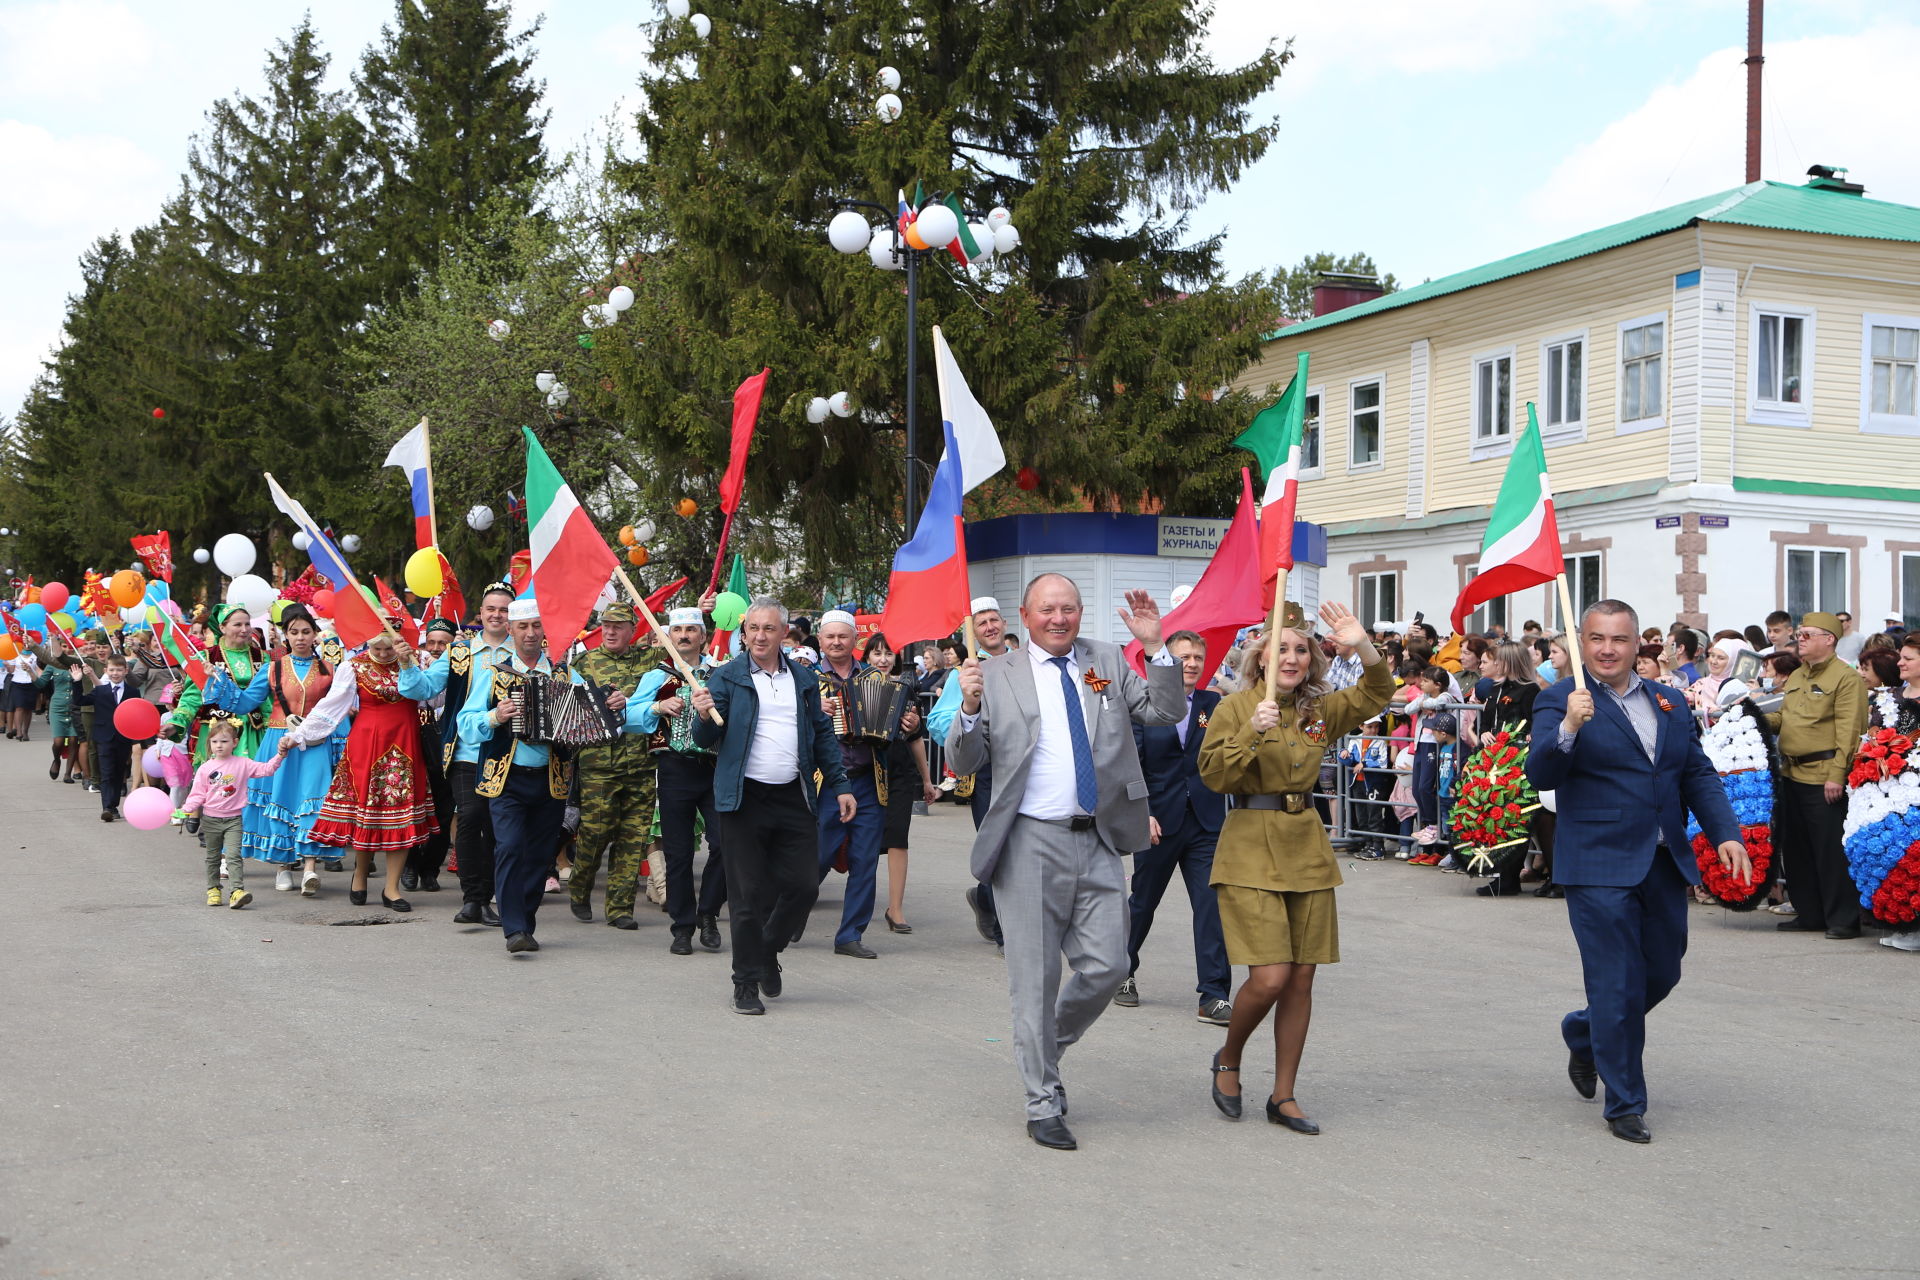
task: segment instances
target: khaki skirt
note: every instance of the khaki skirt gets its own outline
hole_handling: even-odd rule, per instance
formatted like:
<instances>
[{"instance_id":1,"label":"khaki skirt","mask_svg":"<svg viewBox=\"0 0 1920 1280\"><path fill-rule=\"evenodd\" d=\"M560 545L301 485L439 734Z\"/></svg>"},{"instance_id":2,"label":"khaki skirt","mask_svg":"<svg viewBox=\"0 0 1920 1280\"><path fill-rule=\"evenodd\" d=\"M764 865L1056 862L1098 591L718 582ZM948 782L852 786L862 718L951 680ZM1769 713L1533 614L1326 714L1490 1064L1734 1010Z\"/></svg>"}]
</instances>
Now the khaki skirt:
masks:
<instances>
[{"instance_id":1,"label":"khaki skirt","mask_svg":"<svg viewBox=\"0 0 1920 1280\"><path fill-rule=\"evenodd\" d=\"M1309 964L1330 964L1339 962L1335 890L1330 888L1301 892L1275 891L1223 884L1215 886L1225 943L1231 965L1254 966L1284 963Z\"/></svg>"}]
</instances>

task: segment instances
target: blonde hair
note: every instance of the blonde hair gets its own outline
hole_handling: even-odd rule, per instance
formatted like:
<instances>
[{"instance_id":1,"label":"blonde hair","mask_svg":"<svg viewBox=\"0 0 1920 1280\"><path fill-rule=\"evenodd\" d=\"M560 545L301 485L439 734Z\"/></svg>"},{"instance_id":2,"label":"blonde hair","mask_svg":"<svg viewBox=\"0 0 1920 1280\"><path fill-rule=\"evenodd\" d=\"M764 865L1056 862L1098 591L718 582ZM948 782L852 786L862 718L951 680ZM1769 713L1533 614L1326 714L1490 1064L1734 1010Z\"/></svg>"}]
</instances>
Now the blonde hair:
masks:
<instances>
[{"instance_id":1,"label":"blonde hair","mask_svg":"<svg viewBox=\"0 0 1920 1280\"><path fill-rule=\"evenodd\" d=\"M1300 715L1304 718L1312 714L1315 702L1319 697L1332 692L1326 678L1329 661L1320 645L1310 633L1294 628L1282 628L1282 634L1298 637L1307 647L1309 659L1308 675L1293 692ZM1244 689L1258 690L1264 698L1266 666L1266 639L1262 637L1241 646L1240 674Z\"/></svg>"}]
</instances>

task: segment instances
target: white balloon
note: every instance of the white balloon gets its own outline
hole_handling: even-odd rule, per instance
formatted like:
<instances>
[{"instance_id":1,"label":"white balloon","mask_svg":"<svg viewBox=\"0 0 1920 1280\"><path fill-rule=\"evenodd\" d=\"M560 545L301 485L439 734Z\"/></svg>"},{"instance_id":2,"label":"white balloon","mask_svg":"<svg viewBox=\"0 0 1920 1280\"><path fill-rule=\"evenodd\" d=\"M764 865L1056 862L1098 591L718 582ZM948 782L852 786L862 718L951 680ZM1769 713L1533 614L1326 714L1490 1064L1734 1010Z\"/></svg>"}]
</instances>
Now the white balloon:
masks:
<instances>
[{"instance_id":1,"label":"white balloon","mask_svg":"<svg viewBox=\"0 0 1920 1280\"><path fill-rule=\"evenodd\" d=\"M1020 245L1020 236L1016 228L1011 224L1003 224L994 231L994 248L997 253L1004 254L1013 252Z\"/></svg>"},{"instance_id":2,"label":"white balloon","mask_svg":"<svg viewBox=\"0 0 1920 1280\"><path fill-rule=\"evenodd\" d=\"M806 411L808 422L816 424L823 423L831 413L829 401L825 398L816 396L810 400Z\"/></svg>"},{"instance_id":3,"label":"white balloon","mask_svg":"<svg viewBox=\"0 0 1920 1280\"><path fill-rule=\"evenodd\" d=\"M250 540L238 533L230 533L218 539L213 549L213 558L221 573L229 577L238 577L248 573L256 562L257 552Z\"/></svg>"},{"instance_id":4,"label":"white balloon","mask_svg":"<svg viewBox=\"0 0 1920 1280\"><path fill-rule=\"evenodd\" d=\"M828 234L829 241L836 250L844 254L855 254L866 248L872 237L872 230L862 215L853 210L843 210L835 215L829 223Z\"/></svg>"},{"instance_id":5,"label":"white balloon","mask_svg":"<svg viewBox=\"0 0 1920 1280\"><path fill-rule=\"evenodd\" d=\"M868 245L868 255L874 266L883 270L903 270L903 263L895 249L892 229L888 227L880 227L874 229Z\"/></svg>"},{"instance_id":6,"label":"white balloon","mask_svg":"<svg viewBox=\"0 0 1920 1280\"><path fill-rule=\"evenodd\" d=\"M894 91L900 89L902 81L900 72L892 66L883 66L877 74L877 79L882 88L888 91Z\"/></svg>"},{"instance_id":7,"label":"white balloon","mask_svg":"<svg viewBox=\"0 0 1920 1280\"><path fill-rule=\"evenodd\" d=\"M495 516L491 508L483 504L479 504L472 507L467 514L467 522L472 529L479 532L484 532L490 528L494 522Z\"/></svg>"},{"instance_id":8,"label":"white balloon","mask_svg":"<svg viewBox=\"0 0 1920 1280\"><path fill-rule=\"evenodd\" d=\"M1189 597L1194 589L1192 585L1183 584L1175 586L1170 597L1170 605L1176 607Z\"/></svg>"},{"instance_id":9,"label":"white balloon","mask_svg":"<svg viewBox=\"0 0 1920 1280\"><path fill-rule=\"evenodd\" d=\"M196 549L193 553L193 558L196 563L204 565L210 562L212 558L212 553L205 547Z\"/></svg>"},{"instance_id":10,"label":"white balloon","mask_svg":"<svg viewBox=\"0 0 1920 1280\"><path fill-rule=\"evenodd\" d=\"M711 29L711 21L706 14L692 14L690 21L691 25L697 37L703 40L709 36Z\"/></svg>"},{"instance_id":11,"label":"white balloon","mask_svg":"<svg viewBox=\"0 0 1920 1280\"><path fill-rule=\"evenodd\" d=\"M943 204L931 204L920 211L913 225L919 231L921 239L932 249L944 248L953 241L958 232L959 222L952 210Z\"/></svg>"},{"instance_id":12,"label":"white balloon","mask_svg":"<svg viewBox=\"0 0 1920 1280\"><path fill-rule=\"evenodd\" d=\"M677 20L686 18L691 11L689 0L666 0L665 10L669 17Z\"/></svg>"},{"instance_id":13,"label":"white balloon","mask_svg":"<svg viewBox=\"0 0 1920 1280\"><path fill-rule=\"evenodd\" d=\"M632 307L635 301L634 291L627 285L617 285L610 291L607 305L611 307L615 312L623 312Z\"/></svg>"},{"instance_id":14,"label":"white balloon","mask_svg":"<svg viewBox=\"0 0 1920 1280\"><path fill-rule=\"evenodd\" d=\"M651 542L657 530L655 524L650 520L642 519L633 526L637 544L645 544Z\"/></svg>"},{"instance_id":15,"label":"white balloon","mask_svg":"<svg viewBox=\"0 0 1920 1280\"><path fill-rule=\"evenodd\" d=\"M977 252L969 258L970 263L979 264L992 256L994 243L992 230L986 225L981 223L969 223L968 230L977 248Z\"/></svg>"},{"instance_id":16,"label":"white balloon","mask_svg":"<svg viewBox=\"0 0 1920 1280\"><path fill-rule=\"evenodd\" d=\"M556 409L564 406L570 399L570 389L563 383L556 382L546 399L548 406Z\"/></svg>"},{"instance_id":17,"label":"white balloon","mask_svg":"<svg viewBox=\"0 0 1920 1280\"><path fill-rule=\"evenodd\" d=\"M554 374L550 372L544 371L536 375L535 383L537 390L543 394L552 390L557 380Z\"/></svg>"},{"instance_id":18,"label":"white balloon","mask_svg":"<svg viewBox=\"0 0 1920 1280\"><path fill-rule=\"evenodd\" d=\"M294 549L303 552L309 549L312 541L304 531L298 531L293 534L291 542Z\"/></svg>"},{"instance_id":19,"label":"white balloon","mask_svg":"<svg viewBox=\"0 0 1920 1280\"><path fill-rule=\"evenodd\" d=\"M145 622L145 605L139 605L121 608L118 613L123 623L130 626Z\"/></svg>"},{"instance_id":20,"label":"white balloon","mask_svg":"<svg viewBox=\"0 0 1920 1280\"><path fill-rule=\"evenodd\" d=\"M489 323L488 328L489 336L498 342L502 342L511 334L511 327L507 321L500 319L495 319Z\"/></svg>"},{"instance_id":21,"label":"white balloon","mask_svg":"<svg viewBox=\"0 0 1920 1280\"><path fill-rule=\"evenodd\" d=\"M272 585L260 576L249 573L234 577L227 590L226 602L239 605L247 610L250 615L265 613L276 594Z\"/></svg>"},{"instance_id":22,"label":"white balloon","mask_svg":"<svg viewBox=\"0 0 1920 1280\"><path fill-rule=\"evenodd\" d=\"M1002 206L996 206L987 214L987 226L992 230L996 230L1010 221L1011 217L1009 210Z\"/></svg>"},{"instance_id":23,"label":"white balloon","mask_svg":"<svg viewBox=\"0 0 1920 1280\"><path fill-rule=\"evenodd\" d=\"M875 114L883 123L891 123L898 120L903 110L902 100L895 94L890 92L880 95L875 104Z\"/></svg>"},{"instance_id":24,"label":"white balloon","mask_svg":"<svg viewBox=\"0 0 1920 1280\"><path fill-rule=\"evenodd\" d=\"M610 321L606 311L600 305L596 304L585 309L582 314L581 319L583 326L592 329L605 327Z\"/></svg>"},{"instance_id":25,"label":"white balloon","mask_svg":"<svg viewBox=\"0 0 1920 1280\"><path fill-rule=\"evenodd\" d=\"M848 392L843 391L835 393L827 399L831 413L835 416L844 418L851 416L853 410Z\"/></svg>"},{"instance_id":26,"label":"white balloon","mask_svg":"<svg viewBox=\"0 0 1920 1280\"><path fill-rule=\"evenodd\" d=\"M358 534L348 534L340 539L340 550L348 554L356 553L362 545L362 540Z\"/></svg>"}]
</instances>

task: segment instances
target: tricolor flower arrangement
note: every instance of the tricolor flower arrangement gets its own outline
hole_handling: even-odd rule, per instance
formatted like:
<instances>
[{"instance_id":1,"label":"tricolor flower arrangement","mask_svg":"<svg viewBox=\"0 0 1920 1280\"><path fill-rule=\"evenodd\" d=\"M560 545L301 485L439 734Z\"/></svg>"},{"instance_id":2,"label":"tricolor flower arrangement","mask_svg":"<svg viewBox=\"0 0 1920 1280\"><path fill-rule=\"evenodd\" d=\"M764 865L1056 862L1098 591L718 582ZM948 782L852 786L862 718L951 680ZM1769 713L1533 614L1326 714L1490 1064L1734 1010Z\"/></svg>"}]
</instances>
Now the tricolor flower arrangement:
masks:
<instances>
[{"instance_id":1,"label":"tricolor flower arrangement","mask_svg":"<svg viewBox=\"0 0 1920 1280\"><path fill-rule=\"evenodd\" d=\"M1849 796L1844 842L1849 865L1863 908L1880 922L1904 933L1920 925L1920 761L1913 760L1914 738L1888 727L1869 733L1848 776Z\"/></svg>"},{"instance_id":2,"label":"tricolor flower arrangement","mask_svg":"<svg viewBox=\"0 0 1920 1280\"><path fill-rule=\"evenodd\" d=\"M1528 815L1540 807L1537 795L1525 772L1527 742L1520 724L1484 739L1479 750L1464 764L1451 814L1451 835L1455 843L1468 849L1468 869L1478 873L1492 870L1498 852L1515 848L1525 851Z\"/></svg>"},{"instance_id":3,"label":"tricolor flower arrangement","mask_svg":"<svg viewBox=\"0 0 1920 1280\"><path fill-rule=\"evenodd\" d=\"M1771 738L1747 701L1731 708L1704 733L1702 746L1717 772L1740 829L1754 872L1751 882L1739 880L1720 865L1718 851L1702 831L1696 818L1689 816L1688 837L1705 887L1720 903L1736 911L1752 911L1765 900L1774 877L1775 858L1771 830L1774 795Z\"/></svg>"}]
</instances>

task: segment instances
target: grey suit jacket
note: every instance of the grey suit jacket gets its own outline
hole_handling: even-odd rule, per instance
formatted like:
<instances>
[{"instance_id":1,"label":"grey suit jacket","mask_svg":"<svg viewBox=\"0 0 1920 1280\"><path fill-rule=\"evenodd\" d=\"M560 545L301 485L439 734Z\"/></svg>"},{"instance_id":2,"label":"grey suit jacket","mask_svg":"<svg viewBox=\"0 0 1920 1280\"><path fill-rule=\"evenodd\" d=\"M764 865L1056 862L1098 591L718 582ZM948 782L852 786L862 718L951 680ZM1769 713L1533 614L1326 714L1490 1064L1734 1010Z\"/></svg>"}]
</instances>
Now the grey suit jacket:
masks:
<instances>
[{"instance_id":1,"label":"grey suit jacket","mask_svg":"<svg viewBox=\"0 0 1920 1280\"><path fill-rule=\"evenodd\" d=\"M1180 667L1148 665L1144 681L1126 663L1118 646L1082 638L1075 641L1075 660L1083 676L1080 687L1082 708L1087 717L1099 795L1094 827L1102 842L1116 855L1149 846L1148 793L1130 724L1165 725L1177 723L1187 712ZM982 711L970 729L963 729L965 716L956 714L947 742L948 760L956 775L973 774L990 765L994 782L989 810L979 827L970 862L975 878L990 882L1021 808L1040 721L1032 659L1025 651L1015 650L984 662ZM1084 682L1088 670L1110 681L1103 697Z\"/></svg>"}]
</instances>

